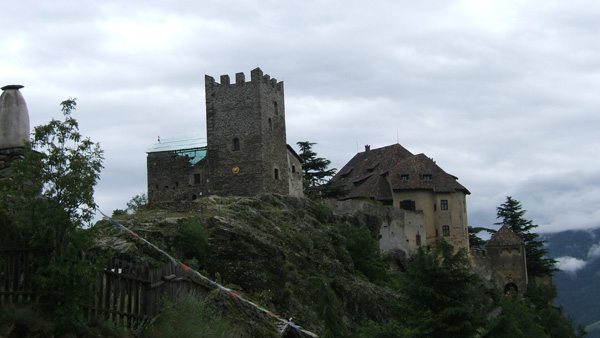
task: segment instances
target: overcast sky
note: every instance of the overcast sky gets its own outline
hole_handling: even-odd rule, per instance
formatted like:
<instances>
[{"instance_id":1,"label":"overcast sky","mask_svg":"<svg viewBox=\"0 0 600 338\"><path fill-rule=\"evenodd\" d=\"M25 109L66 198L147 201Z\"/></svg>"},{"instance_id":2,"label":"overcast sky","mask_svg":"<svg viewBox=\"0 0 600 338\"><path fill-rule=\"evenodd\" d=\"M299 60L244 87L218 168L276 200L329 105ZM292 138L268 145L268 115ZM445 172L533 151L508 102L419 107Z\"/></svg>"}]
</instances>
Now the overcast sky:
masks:
<instances>
[{"instance_id":1,"label":"overcast sky","mask_svg":"<svg viewBox=\"0 0 600 338\"><path fill-rule=\"evenodd\" d=\"M318 155L329 159L338 170L368 143L373 149L398 142L415 154L425 153L472 192L468 199L469 223L473 226L491 226L495 221L496 209L509 195L520 201L541 232L600 226L600 168L598 127L600 123L600 1L482 1L209 1L5 1L0 4L0 85L21 84L33 127L61 117L59 103L70 97L77 98L80 129L105 150L104 168L95 199L105 214L124 207L132 196L146 192L146 150L160 138L205 133L204 75L247 74L258 66L269 75L285 82L287 142L295 147L298 140L315 142Z\"/></svg>"}]
</instances>

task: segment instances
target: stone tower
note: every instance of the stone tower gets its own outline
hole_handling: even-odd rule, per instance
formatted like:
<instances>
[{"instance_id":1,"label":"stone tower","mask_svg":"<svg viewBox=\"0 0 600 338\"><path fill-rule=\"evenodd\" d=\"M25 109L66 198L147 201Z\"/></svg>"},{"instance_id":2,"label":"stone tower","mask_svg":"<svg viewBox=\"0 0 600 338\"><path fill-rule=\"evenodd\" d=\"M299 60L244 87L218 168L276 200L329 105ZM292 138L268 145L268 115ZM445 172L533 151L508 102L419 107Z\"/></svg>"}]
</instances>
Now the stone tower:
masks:
<instances>
[{"instance_id":1,"label":"stone tower","mask_svg":"<svg viewBox=\"0 0 600 338\"><path fill-rule=\"evenodd\" d=\"M239 195L252 196L265 191L283 194L290 194L290 183L291 167L288 161L288 150L286 142L285 112L283 83L263 73L260 68L252 69L250 82L246 82L244 73L237 73L235 83L230 83L229 75L222 75L218 84L211 75L205 77L207 132L207 164L210 169L209 189L212 186L212 193L224 195Z\"/></svg>"},{"instance_id":2,"label":"stone tower","mask_svg":"<svg viewBox=\"0 0 600 338\"><path fill-rule=\"evenodd\" d=\"M11 162L22 158L25 151L24 142L29 140L30 127L28 111L25 101L19 90L24 87L20 85L8 85L1 88L3 92L0 96L0 177L6 177L10 176L9 168Z\"/></svg>"}]
</instances>

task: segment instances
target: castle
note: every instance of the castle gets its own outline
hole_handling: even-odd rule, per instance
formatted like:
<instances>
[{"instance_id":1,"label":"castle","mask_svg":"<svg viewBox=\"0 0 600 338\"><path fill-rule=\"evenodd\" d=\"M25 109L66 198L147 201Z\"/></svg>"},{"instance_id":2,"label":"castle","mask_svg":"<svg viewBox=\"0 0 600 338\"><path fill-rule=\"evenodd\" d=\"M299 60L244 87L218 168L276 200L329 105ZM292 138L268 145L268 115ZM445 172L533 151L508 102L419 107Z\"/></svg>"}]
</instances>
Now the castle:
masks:
<instances>
[{"instance_id":1,"label":"castle","mask_svg":"<svg viewBox=\"0 0 600 338\"><path fill-rule=\"evenodd\" d=\"M369 199L407 211L421 211L422 218L421 222L425 225L425 231L407 240L417 246L422 244L433 245L442 238L457 249L468 248L468 227L466 197L470 192L458 182L456 177L447 173L431 159L423 154L414 155L399 144L396 144L376 149L370 149L370 145L365 147L365 151L355 155L330 181L331 185L345 188L349 193L342 199Z\"/></svg>"},{"instance_id":2,"label":"castle","mask_svg":"<svg viewBox=\"0 0 600 338\"><path fill-rule=\"evenodd\" d=\"M243 73L236 73L236 84L231 84L228 75L221 76L219 84L210 76L205 76L207 127L207 143L197 137L183 137L157 143L147 152L149 202L157 206L194 200L208 194L251 196L264 192L302 196L302 174L300 158L286 142L283 83L269 77L256 67L251 73L251 82L246 82ZM469 249L466 197L470 192L423 153L414 155L400 144L374 149L366 146L365 151L355 155L331 180L331 185L344 187L351 192L340 201L327 201L333 212L340 214L363 213L377 216L381 223L376 225L381 250L410 255L421 245L435 245L442 237L457 250L461 248ZM494 280L502 287L525 293L528 281L524 242L507 227L502 227L488 242L485 249L471 249L470 254L474 269L487 280ZM0 178L10 176L10 163L23 157L30 130L27 106L17 84L1 87L0 106Z\"/></svg>"},{"instance_id":3,"label":"castle","mask_svg":"<svg viewBox=\"0 0 600 338\"><path fill-rule=\"evenodd\" d=\"M184 201L189 201L208 194L252 196L266 192L297 196L302 196L302 170L299 156L286 142L284 91L283 83L263 73L259 67L251 71L251 79L246 83L244 73L236 73L235 83L231 83L228 75L221 75L219 84L210 76L205 76L207 139L206 145L197 137L181 138L157 143L147 151L148 203L155 206Z\"/></svg>"},{"instance_id":4,"label":"castle","mask_svg":"<svg viewBox=\"0 0 600 338\"><path fill-rule=\"evenodd\" d=\"M210 194L223 195L252 196L266 192L302 197L302 174L300 158L286 142L284 94L283 84L257 68L251 71L251 80L246 83L244 73L237 73L233 84L228 75L221 75L219 84L210 76L205 76L207 140L194 136L160 141L147 151L148 201L150 205L177 209L176 205L185 207L185 203ZM458 182L456 177L447 173L430 158L422 154L415 155L398 144L375 149L366 146L365 151L355 155L330 181L331 185L345 188L350 193L338 201L330 200L326 202L334 213L343 214L366 212L383 220L372 232L379 238L381 250L406 255L413 255L417 248L424 245L435 246L442 238L456 250L469 248L469 241L466 196L471 193ZM471 260L478 273L489 279L494 279L504 287L525 292L527 281L523 241L507 228L502 228L488 243L488 250L472 250ZM367 202L376 201L380 206Z\"/></svg>"}]
</instances>

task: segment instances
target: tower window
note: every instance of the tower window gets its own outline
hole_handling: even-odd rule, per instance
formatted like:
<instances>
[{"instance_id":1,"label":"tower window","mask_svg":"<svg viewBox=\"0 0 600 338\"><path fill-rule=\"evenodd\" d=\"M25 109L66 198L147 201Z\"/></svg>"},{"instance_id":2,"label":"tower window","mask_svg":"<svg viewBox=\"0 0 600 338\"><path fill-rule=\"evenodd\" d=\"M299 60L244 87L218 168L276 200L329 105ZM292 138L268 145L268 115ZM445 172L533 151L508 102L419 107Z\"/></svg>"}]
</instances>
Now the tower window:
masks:
<instances>
[{"instance_id":1,"label":"tower window","mask_svg":"<svg viewBox=\"0 0 600 338\"><path fill-rule=\"evenodd\" d=\"M421 246L421 236L422 235L418 234L416 236L416 242L417 246Z\"/></svg>"},{"instance_id":2,"label":"tower window","mask_svg":"<svg viewBox=\"0 0 600 338\"><path fill-rule=\"evenodd\" d=\"M296 173L296 166L294 165L293 164L291 169L292 173Z\"/></svg>"},{"instance_id":3,"label":"tower window","mask_svg":"<svg viewBox=\"0 0 600 338\"><path fill-rule=\"evenodd\" d=\"M278 112L278 105L276 101L273 101L274 114L276 114L277 116Z\"/></svg>"},{"instance_id":4,"label":"tower window","mask_svg":"<svg viewBox=\"0 0 600 338\"><path fill-rule=\"evenodd\" d=\"M443 237L444 236L450 236L450 229L448 225L444 225L442 228Z\"/></svg>"},{"instance_id":5,"label":"tower window","mask_svg":"<svg viewBox=\"0 0 600 338\"><path fill-rule=\"evenodd\" d=\"M441 200L440 203L441 210L448 210L448 200Z\"/></svg>"},{"instance_id":6,"label":"tower window","mask_svg":"<svg viewBox=\"0 0 600 338\"><path fill-rule=\"evenodd\" d=\"M276 167L274 170L274 178L275 180L279 180L279 171Z\"/></svg>"},{"instance_id":7,"label":"tower window","mask_svg":"<svg viewBox=\"0 0 600 338\"><path fill-rule=\"evenodd\" d=\"M240 149L240 142L238 138L234 138L233 141L233 150L235 151L239 151Z\"/></svg>"},{"instance_id":8,"label":"tower window","mask_svg":"<svg viewBox=\"0 0 600 338\"><path fill-rule=\"evenodd\" d=\"M196 173L195 175L194 173L194 184L200 184L201 182L201 175L200 173Z\"/></svg>"},{"instance_id":9,"label":"tower window","mask_svg":"<svg viewBox=\"0 0 600 338\"><path fill-rule=\"evenodd\" d=\"M273 131L272 119L270 118L268 119L269 131Z\"/></svg>"}]
</instances>

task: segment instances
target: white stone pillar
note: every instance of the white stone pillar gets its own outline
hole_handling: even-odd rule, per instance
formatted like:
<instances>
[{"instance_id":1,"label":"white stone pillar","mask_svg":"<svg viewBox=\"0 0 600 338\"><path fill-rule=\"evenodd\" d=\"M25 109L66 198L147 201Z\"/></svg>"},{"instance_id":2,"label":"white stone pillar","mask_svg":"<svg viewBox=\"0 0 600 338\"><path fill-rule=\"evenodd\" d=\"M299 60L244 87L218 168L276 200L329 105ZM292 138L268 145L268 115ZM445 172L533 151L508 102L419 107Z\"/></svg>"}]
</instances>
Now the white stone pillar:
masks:
<instances>
[{"instance_id":1,"label":"white stone pillar","mask_svg":"<svg viewBox=\"0 0 600 338\"><path fill-rule=\"evenodd\" d=\"M19 90L24 87L21 85L8 85L1 88L3 92L0 96L0 149L23 147L25 141L29 140L30 128L28 111L25 100Z\"/></svg>"}]
</instances>

